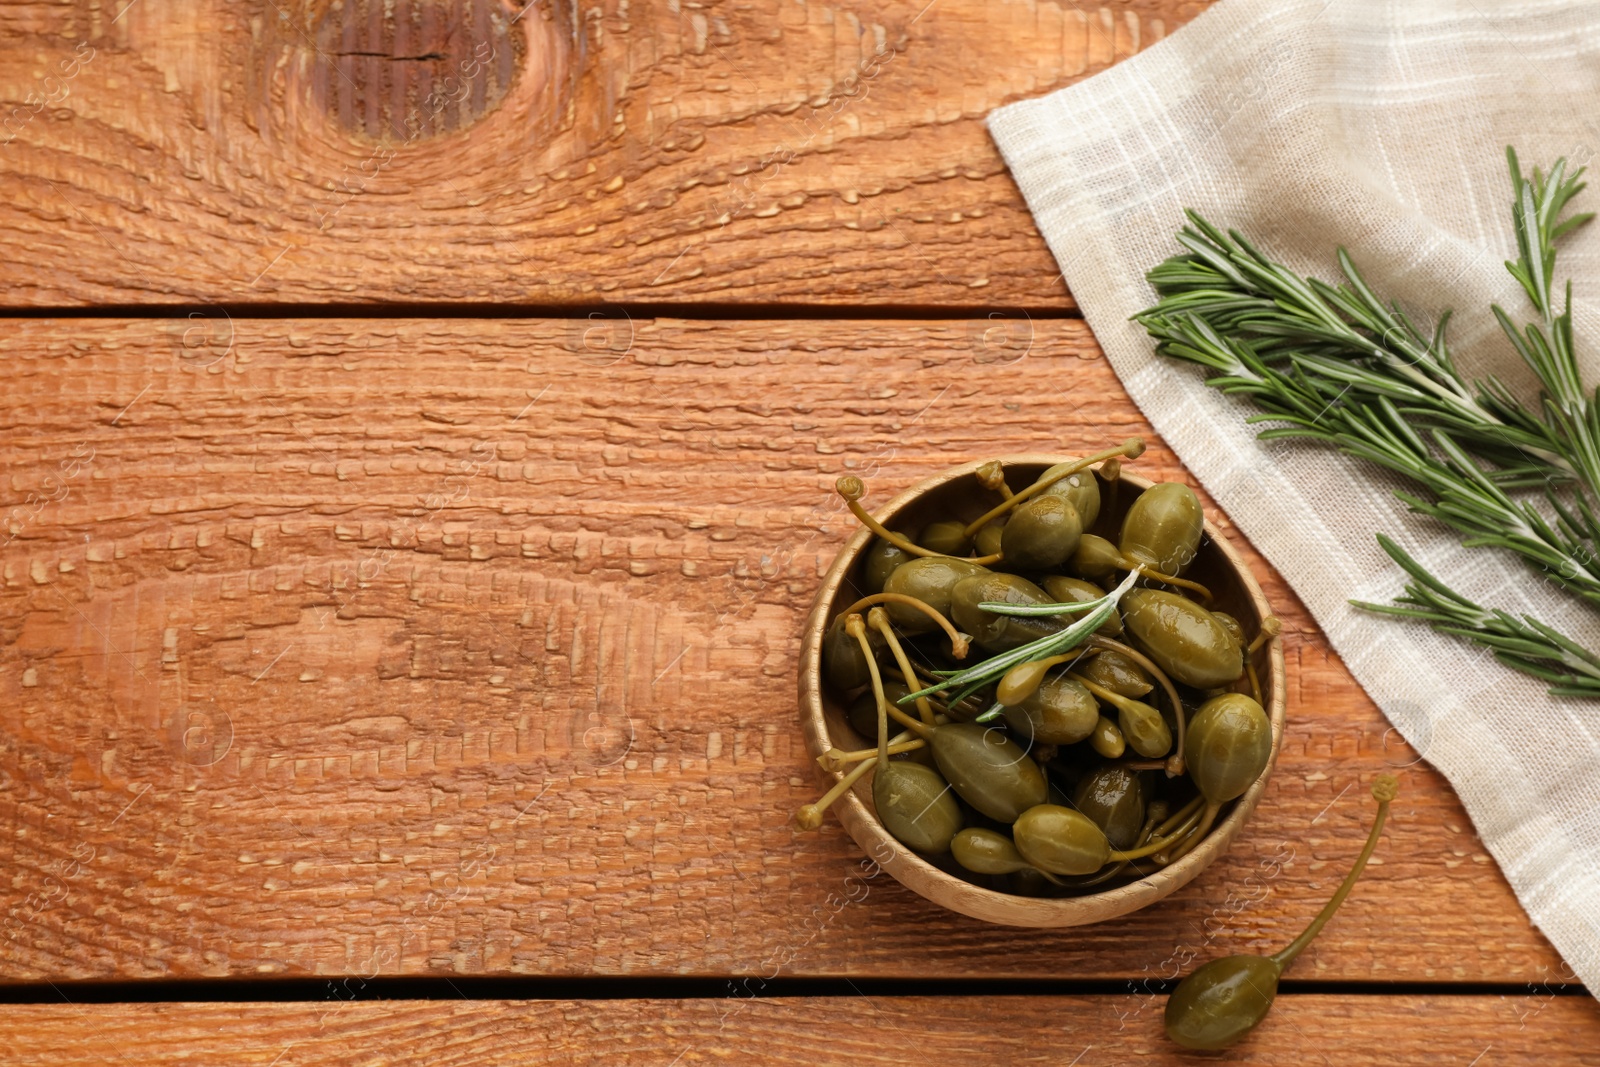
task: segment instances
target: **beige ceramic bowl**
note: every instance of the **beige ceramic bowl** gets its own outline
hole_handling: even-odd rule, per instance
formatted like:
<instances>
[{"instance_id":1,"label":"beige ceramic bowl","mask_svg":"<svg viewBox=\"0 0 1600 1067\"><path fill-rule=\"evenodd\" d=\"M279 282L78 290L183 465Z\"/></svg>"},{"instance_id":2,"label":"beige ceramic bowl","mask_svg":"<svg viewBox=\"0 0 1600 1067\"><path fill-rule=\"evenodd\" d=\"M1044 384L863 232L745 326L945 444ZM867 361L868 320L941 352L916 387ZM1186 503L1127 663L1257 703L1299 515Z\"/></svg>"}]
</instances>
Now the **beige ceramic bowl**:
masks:
<instances>
[{"instance_id":1,"label":"beige ceramic bowl","mask_svg":"<svg viewBox=\"0 0 1600 1067\"><path fill-rule=\"evenodd\" d=\"M1142 879L1090 895L1054 899L1024 897L980 887L940 869L900 844L880 825L873 808L870 772L830 808L856 842L900 883L944 907L978 919L1015 926L1060 927L1093 923L1133 912L1163 898L1189 882L1225 851L1260 799L1281 745L1284 722L1285 667L1280 641L1273 640L1256 652L1255 661L1273 731L1272 759L1257 781L1228 810L1199 845L1177 862ZM835 747L853 749L872 746L849 727L842 704L821 685L822 636L836 614L863 595L853 579L873 536L862 527L838 555L822 583L804 632L799 685L801 720L810 754L815 758ZM917 484L874 513L880 521L897 528L916 528L935 518L974 520L995 503L996 495L979 484L974 474L979 462L956 467ZM1251 635L1271 611L1238 553L1208 521L1200 551L1185 575L1208 586L1216 598L1215 608L1234 615ZM1124 512L1148 481L1124 473L1114 502L1107 497L1093 531L1116 541ZM1008 482L1017 491L1032 483L1043 470L1069 457L1023 454L1003 460ZM842 775L821 771L830 788Z\"/></svg>"}]
</instances>

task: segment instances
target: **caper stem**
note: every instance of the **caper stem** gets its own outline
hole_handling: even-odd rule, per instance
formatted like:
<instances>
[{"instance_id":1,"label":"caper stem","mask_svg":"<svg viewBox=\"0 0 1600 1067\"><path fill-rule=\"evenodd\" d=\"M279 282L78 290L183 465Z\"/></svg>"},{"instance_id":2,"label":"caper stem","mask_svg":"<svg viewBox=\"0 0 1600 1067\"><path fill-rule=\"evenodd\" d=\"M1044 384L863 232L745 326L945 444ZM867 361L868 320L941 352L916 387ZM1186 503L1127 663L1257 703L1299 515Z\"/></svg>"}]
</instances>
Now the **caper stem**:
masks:
<instances>
[{"instance_id":1,"label":"caper stem","mask_svg":"<svg viewBox=\"0 0 1600 1067\"><path fill-rule=\"evenodd\" d=\"M1166 854L1163 864L1171 864L1180 859L1195 847L1211 829L1222 805L1208 801L1197 825L1183 835L1174 835L1175 838L1182 838L1174 842L1175 846L1172 851Z\"/></svg>"},{"instance_id":2,"label":"caper stem","mask_svg":"<svg viewBox=\"0 0 1600 1067\"><path fill-rule=\"evenodd\" d=\"M934 557L963 559L978 565L986 566L1000 561L1002 557L999 553L988 556L971 559L934 551L915 544L905 537L886 528L859 503L859 498L864 489L860 479L853 476L846 476L837 480L835 489L846 502L848 507L860 522L880 538L909 554L922 557ZM969 533L965 539L972 540Z\"/></svg>"},{"instance_id":3,"label":"caper stem","mask_svg":"<svg viewBox=\"0 0 1600 1067\"><path fill-rule=\"evenodd\" d=\"M1142 846L1125 852L1113 850L1109 853L1108 861L1124 861L1142 858L1162 851L1174 843L1174 840L1185 832L1181 824L1171 837L1155 837Z\"/></svg>"},{"instance_id":4,"label":"caper stem","mask_svg":"<svg viewBox=\"0 0 1600 1067\"><path fill-rule=\"evenodd\" d=\"M1134 861L1125 860L1109 865L1100 872L1083 880L1070 883L1073 888L1085 888L1101 884L1115 877L1124 871ZM1152 814L1146 820L1136 840L1136 846L1141 847L1148 843L1154 835L1158 819Z\"/></svg>"},{"instance_id":5,"label":"caper stem","mask_svg":"<svg viewBox=\"0 0 1600 1067\"><path fill-rule=\"evenodd\" d=\"M1181 825L1202 808L1205 802L1204 797L1197 795L1177 811L1173 813L1157 827L1155 832L1156 836L1169 837L1176 828Z\"/></svg>"},{"instance_id":6,"label":"caper stem","mask_svg":"<svg viewBox=\"0 0 1600 1067\"><path fill-rule=\"evenodd\" d=\"M1016 493L965 528L964 537L969 541L988 523L1032 498L1060 480L1086 469L1095 463L1121 456L1135 458L1143 452L1144 444L1141 438L1134 437L1116 447L1075 462L1050 477L1042 477L1020 492Z\"/></svg>"},{"instance_id":7,"label":"caper stem","mask_svg":"<svg viewBox=\"0 0 1600 1067\"><path fill-rule=\"evenodd\" d=\"M858 641L868 666L876 703L879 759L883 764L888 762L888 704L875 656L866 633L866 626L859 614L852 613L846 618L845 631Z\"/></svg>"},{"instance_id":8,"label":"caper stem","mask_svg":"<svg viewBox=\"0 0 1600 1067\"><path fill-rule=\"evenodd\" d=\"M902 672L908 676L912 674L913 669L888 619L887 613L881 607L875 606L868 613L868 623L882 634ZM932 725L935 718L927 697L919 697L916 701L918 711L925 723Z\"/></svg>"},{"instance_id":9,"label":"caper stem","mask_svg":"<svg viewBox=\"0 0 1600 1067\"><path fill-rule=\"evenodd\" d=\"M1115 707L1120 711L1124 709L1130 701L1121 695L1103 687L1075 671L1067 671L1067 677L1083 686L1098 699Z\"/></svg>"},{"instance_id":10,"label":"caper stem","mask_svg":"<svg viewBox=\"0 0 1600 1067\"><path fill-rule=\"evenodd\" d=\"M801 829L814 830L820 826L823 812L878 763L878 756L875 752L871 757L857 764L855 768L846 774L816 802L802 806L796 813L796 820Z\"/></svg>"},{"instance_id":11,"label":"caper stem","mask_svg":"<svg viewBox=\"0 0 1600 1067\"><path fill-rule=\"evenodd\" d=\"M1375 850L1392 801L1397 791L1395 778L1382 774L1374 784L1373 794L1378 803L1378 810L1364 848L1338 890L1303 933L1284 949L1270 957L1282 968L1287 967L1319 933L1350 893Z\"/></svg>"},{"instance_id":12,"label":"caper stem","mask_svg":"<svg viewBox=\"0 0 1600 1067\"><path fill-rule=\"evenodd\" d=\"M1280 619L1273 615L1269 615L1262 619L1257 635L1246 650L1248 654L1253 654L1269 641L1279 636L1282 631L1282 624Z\"/></svg>"},{"instance_id":13,"label":"caper stem","mask_svg":"<svg viewBox=\"0 0 1600 1067\"><path fill-rule=\"evenodd\" d=\"M986 488L1001 494L1004 500L1008 500L1014 495L1005 480L1002 465L999 460L991 460L979 467L975 473L978 480Z\"/></svg>"},{"instance_id":14,"label":"caper stem","mask_svg":"<svg viewBox=\"0 0 1600 1067\"><path fill-rule=\"evenodd\" d=\"M874 760L879 757L877 749L832 749L815 759L830 771L842 771L848 763L859 763L863 760ZM913 737L908 741L895 741L890 738L890 756L927 748L929 744L920 737ZM910 731L895 735L901 737L909 736Z\"/></svg>"},{"instance_id":15,"label":"caper stem","mask_svg":"<svg viewBox=\"0 0 1600 1067\"><path fill-rule=\"evenodd\" d=\"M965 658L970 648L969 639L957 630L948 618L930 605L916 598L904 594L881 592L860 599L840 614L849 615L879 604L889 603L902 604L916 609L927 615L942 628L950 639L952 658L959 660Z\"/></svg>"},{"instance_id":16,"label":"caper stem","mask_svg":"<svg viewBox=\"0 0 1600 1067\"><path fill-rule=\"evenodd\" d=\"M842 771L846 765L870 758L876 759L879 754L877 749L845 750L835 748L817 759L818 763L826 769L835 772ZM891 739L888 749L890 756L918 750L926 747L926 741L912 737L909 731L904 731Z\"/></svg>"},{"instance_id":17,"label":"caper stem","mask_svg":"<svg viewBox=\"0 0 1600 1067\"><path fill-rule=\"evenodd\" d=\"M1125 558L1128 569L1139 571L1142 577L1160 583L1190 590L1208 603L1214 598L1208 587L1191 580L1165 574L1147 566Z\"/></svg>"},{"instance_id":18,"label":"caper stem","mask_svg":"<svg viewBox=\"0 0 1600 1067\"><path fill-rule=\"evenodd\" d=\"M1089 643L1093 646L1118 652L1128 657L1156 679L1163 689L1172 707L1176 723L1176 734L1173 754L1166 759L1166 772L1169 778L1184 774L1184 753L1186 730L1186 711L1173 683L1163 670L1144 654L1135 648L1116 640L1097 634L1089 637Z\"/></svg>"}]
</instances>

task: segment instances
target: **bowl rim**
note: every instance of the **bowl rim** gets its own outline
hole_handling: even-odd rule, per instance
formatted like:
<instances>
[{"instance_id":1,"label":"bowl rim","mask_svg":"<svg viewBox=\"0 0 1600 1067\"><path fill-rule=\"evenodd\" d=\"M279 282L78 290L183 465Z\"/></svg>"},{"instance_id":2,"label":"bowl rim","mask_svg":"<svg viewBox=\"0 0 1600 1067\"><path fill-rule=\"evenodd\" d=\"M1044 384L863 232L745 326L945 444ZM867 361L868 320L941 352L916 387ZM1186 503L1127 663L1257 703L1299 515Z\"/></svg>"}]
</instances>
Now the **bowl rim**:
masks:
<instances>
[{"instance_id":1,"label":"bowl rim","mask_svg":"<svg viewBox=\"0 0 1600 1067\"><path fill-rule=\"evenodd\" d=\"M863 797L872 775L864 777L835 801L831 808L852 838L876 863L913 892L958 913L999 924L1040 928L1085 925L1125 915L1161 900L1194 879L1226 849L1259 804L1281 749L1285 724L1286 674L1281 636L1268 642L1267 710L1272 730L1272 747L1266 768L1201 843L1178 861L1133 882L1094 894L1057 898L1024 897L974 885L935 867L885 831ZM826 721L821 673L821 645L831 610L849 572L875 536L861 525L836 555L819 586L802 635L799 680L800 721L812 762L833 747ZM882 523L890 523L898 513L928 493L973 474L991 459L953 466L917 482L871 513ZM1207 540L1216 546L1237 576L1245 594L1261 618L1271 614L1269 604L1240 553L1207 517L1203 527ZM1079 457L1049 453L1022 453L998 458L1004 469L1022 466L1053 466ZM1119 478L1142 491L1154 483L1123 469ZM832 788L844 775L816 766L826 788Z\"/></svg>"}]
</instances>

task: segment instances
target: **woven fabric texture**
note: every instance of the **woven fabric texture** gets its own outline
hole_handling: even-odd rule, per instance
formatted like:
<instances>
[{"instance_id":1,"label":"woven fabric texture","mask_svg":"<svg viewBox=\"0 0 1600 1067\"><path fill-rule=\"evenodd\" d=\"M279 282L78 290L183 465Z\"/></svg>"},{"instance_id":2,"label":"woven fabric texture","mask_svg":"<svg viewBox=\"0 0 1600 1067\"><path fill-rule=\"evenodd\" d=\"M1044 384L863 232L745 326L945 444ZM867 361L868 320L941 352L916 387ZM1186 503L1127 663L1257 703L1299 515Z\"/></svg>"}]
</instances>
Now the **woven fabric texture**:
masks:
<instances>
[{"instance_id":1,"label":"woven fabric texture","mask_svg":"<svg viewBox=\"0 0 1600 1067\"><path fill-rule=\"evenodd\" d=\"M1534 614L1593 648L1600 648L1600 617L1551 587L1522 561L1493 549L1464 550L1449 531L1393 499L1400 480L1313 443L1258 443L1244 420L1255 409L1208 389L1198 368L1157 357L1148 336L1128 318L1155 301L1144 272L1180 249L1174 239L1189 206L1300 272L1338 281L1335 248L1345 245L1376 292L1398 299L1426 329L1450 307L1452 352L1468 377L1492 372L1529 399L1533 380L1487 310L1497 301L1522 322L1535 316L1503 262L1516 258L1505 147L1515 145L1525 166L1587 165L1600 145L1600 4L1447 0L1223 0L1173 36L1085 82L992 113L991 130L1090 325L1127 390L1178 456L1301 596L1351 670L1406 740L1449 779L1529 915L1589 988L1600 988L1600 703L1548 697L1542 684L1504 668L1481 650L1416 625L1359 612L1347 600L1389 601L1401 591L1403 574L1379 549L1373 533L1386 532L1447 583L1484 605ZM1600 382L1600 226L1599 222L1564 240L1557 275L1574 279L1575 331L1586 385ZM1570 210L1600 209L1598 188L1580 195Z\"/></svg>"}]
</instances>

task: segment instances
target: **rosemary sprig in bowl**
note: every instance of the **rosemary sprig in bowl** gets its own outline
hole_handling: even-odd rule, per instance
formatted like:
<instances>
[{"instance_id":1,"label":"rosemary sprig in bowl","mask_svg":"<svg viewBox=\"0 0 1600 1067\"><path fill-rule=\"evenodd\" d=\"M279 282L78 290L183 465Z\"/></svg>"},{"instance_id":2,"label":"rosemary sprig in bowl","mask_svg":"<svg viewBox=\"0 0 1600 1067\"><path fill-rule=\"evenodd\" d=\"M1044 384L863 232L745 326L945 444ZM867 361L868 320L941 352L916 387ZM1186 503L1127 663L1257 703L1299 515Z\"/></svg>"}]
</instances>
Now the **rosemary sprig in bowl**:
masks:
<instances>
[{"instance_id":1,"label":"rosemary sprig in bowl","mask_svg":"<svg viewBox=\"0 0 1600 1067\"><path fill-rule=\"evenodd\" d=\"M1247 421L1271 424L1259 437L1315 440L1377 464L1410 480L1416 491L1396 493L1410 508L1452 527L1466 546L1509 550L1573 596L1600 610L1600 392L1585 393L1578 370L1572 329L1570 280L1558 311L1555 295L1556 241L1593 218L1592 212L1561 218L1569 202L1584 188L1581 169L1568 175L1565 160L1525 177L1514 150L1508 149L1519 259L1506 265L1532 303L1538 320L1519 327L1499 305L1490 308L1512 345L1543 386L1539 405L1530 411L1496 378L1468 382L1450 356L1445 336L1448 312L1431 334L1421 331L1401 307L1376 295L1344 248L1337 251L1344 282L1334 285L1301 276L1265 256L1236 231L1224 233L1192 210L1178 240L1187 251L1157 266L1147 275L1161 299L1135 317L1156 340L1159 353L1206 367L1209 386L1249 398L1262 412ZM1396 606L1357 606L1416 619L1488 648L1506 665L1547 681L1555 695L1600 697L1600 656L1536 619L1481 607L1455 593L1380 534L1380 545L1414 579Z\"/></svg>"}]
</instances>

